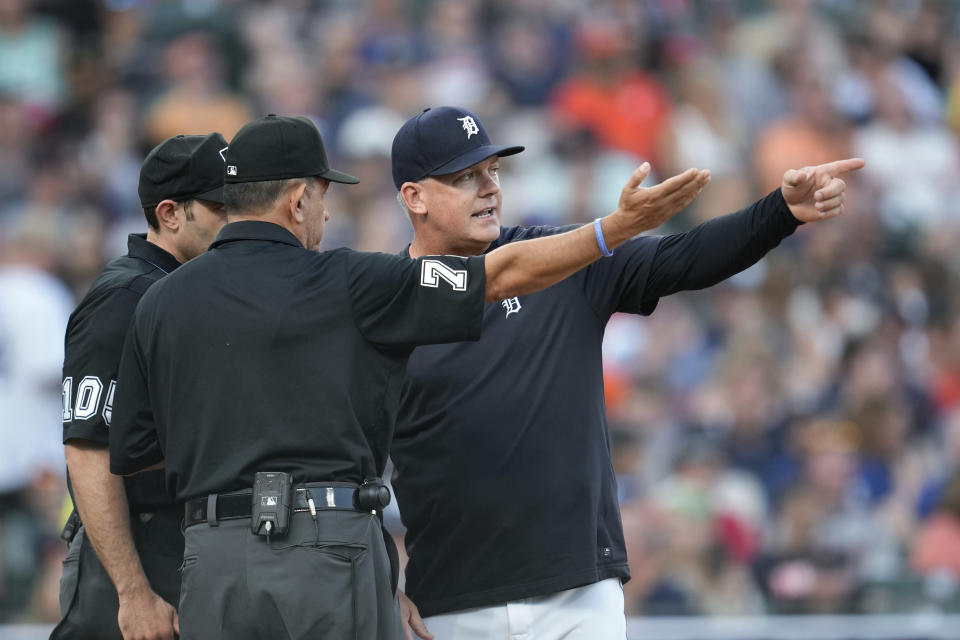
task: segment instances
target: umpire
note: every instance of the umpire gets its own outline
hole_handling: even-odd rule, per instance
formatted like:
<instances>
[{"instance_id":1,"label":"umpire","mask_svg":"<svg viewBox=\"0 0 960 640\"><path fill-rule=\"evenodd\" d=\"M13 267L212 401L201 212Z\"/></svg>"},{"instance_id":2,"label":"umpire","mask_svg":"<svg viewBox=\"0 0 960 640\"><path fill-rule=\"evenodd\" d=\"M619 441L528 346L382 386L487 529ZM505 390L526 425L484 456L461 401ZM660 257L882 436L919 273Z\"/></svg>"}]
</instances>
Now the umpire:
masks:
<instances>
[{"instance_id":1,"label":"umpire","mask_svg":"<svg viewBox=\"0 0 960 640\"><path fill-rule=\"evenodd\" d=\"M203 136L179 136L166 140L151 151L141 167L139 193L148 225L147 233L129 235L128 254L109 263L70 317L66 333L63 375L63 438L73 501L81 514L73 513L63 535L72 543L64 564L60 596L62 619L50 638L119 639L172 638L178 623L174 608L179 596L180 577L177 571L184 541L179 526L183 507L173 503L164 490L162 472L150 472L125 480L110 474L107 448L121 348L137 303L150 285L206 249L225 222L223 202L223 160L220 153L228 144L218 132Z\"/></svg>"},{"instance_id":2,"label":"umpire","mask_svg":"<svg viewBox=\"0 0 960 640\"><path fill-rule=\"evenodd\" d=\"M418 344L478 339L484 302L546 287L601 256L594 230L579 230L473 257L425 256L418 259L340 249L317 253L328 218L323 199L331 182L356 183L356 178L329 168L319 132L308 119L270 115L245 125L226 151L225 199L228 221L209 251L153 287L139 304L122 356L114 424L110 434L110 462L113 473L130 474L164 465L167 491L186 502L184 555L180 612L182 638L403 638L390 562L378 516L390 495L379 482L387 458L406 357ZM707 177L691 169L665 207L626 204L605 219L608 244L616 245L669 217L699 193Z\"/></svg>"}]
</instances>

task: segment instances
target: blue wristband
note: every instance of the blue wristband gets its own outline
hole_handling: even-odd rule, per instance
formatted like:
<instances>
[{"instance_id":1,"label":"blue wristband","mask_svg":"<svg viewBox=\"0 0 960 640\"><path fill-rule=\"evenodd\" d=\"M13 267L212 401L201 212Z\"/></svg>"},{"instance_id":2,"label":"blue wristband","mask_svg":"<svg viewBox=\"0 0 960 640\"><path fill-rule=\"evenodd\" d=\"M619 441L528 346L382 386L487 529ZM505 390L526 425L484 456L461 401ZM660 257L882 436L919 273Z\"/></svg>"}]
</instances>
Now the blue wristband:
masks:
<instances>
[{"instance_id":1,"label":"blue wristband","mask_svg":"<svg viewBox=\"0 0 960 640\"><path fill-rule=\"evenodd\" d=\"M601 225L601 218L596 218L594 222L594 228L598 246L603 256L608 257L613 256L613 251L608 249L605 242Z\"/></svg>"}]
</instances>

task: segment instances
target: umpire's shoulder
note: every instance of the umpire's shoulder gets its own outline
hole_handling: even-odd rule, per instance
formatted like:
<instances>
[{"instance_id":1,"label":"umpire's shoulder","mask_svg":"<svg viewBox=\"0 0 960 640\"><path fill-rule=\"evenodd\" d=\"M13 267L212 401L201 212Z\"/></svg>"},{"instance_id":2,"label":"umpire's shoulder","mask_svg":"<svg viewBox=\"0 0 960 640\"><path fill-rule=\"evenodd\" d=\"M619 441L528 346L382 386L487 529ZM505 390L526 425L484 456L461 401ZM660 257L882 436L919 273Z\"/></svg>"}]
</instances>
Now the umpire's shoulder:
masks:
<instances>
[{"instance_id":1,"label":"umpire's shoulder","mask_svg":"<svg viewBox=\"0 0 960 640\"><path fill-rule=\"evenodd\" d=\"M348 249L339 249L330 252L330 260L344 261L347 271L350 275L367 270L390 270L411 262L410 255L405 253L391 254L380 252L359 251Z\"/></svg>"},{"instance_id":2,"label":"umpire's shoulder","mask_svg":"<svg viewBox=\"0 0 960 640\"><path fill-rule=\"evenodd\" d=\"M108 263L93 282L80 304L96 300L105 296L110 296L119 290L128 290L139 296L158 278L150 278L151 272L155 270L153 266L141 260L125 255L114 259Z\"/></svg>"},{"instance_id":3,"label":"umpire's shoulder","mask_svg":"<svg viewBox=\"0 0 960 640\"><path fill-rule=\"evenodd\" d=\"M126 256L122 256L111 261L95 279L74 310L71 316L69 327L87 317L96 317L99 322L104 316L123 315L125 309L127 321L138 300L155 280L149 276L150 265L144 270L142 261Z\"/></svg>"},{"instance_id":4,"label":"umpire's shoulder","mask_svg":"<svg viewBox=\"0 0 960 640\"><path fill-rule=\"evenodd\" d=\"M167 275L153 282L143 295L138 306L138 314L142 308L157 304L159 300L166 299L180 291L191 282L195 282L204 277L203 273L211 266L203 264L209 261L209 253L205 253L192 259L181 265Z\"/></svg>"}]
</instances>

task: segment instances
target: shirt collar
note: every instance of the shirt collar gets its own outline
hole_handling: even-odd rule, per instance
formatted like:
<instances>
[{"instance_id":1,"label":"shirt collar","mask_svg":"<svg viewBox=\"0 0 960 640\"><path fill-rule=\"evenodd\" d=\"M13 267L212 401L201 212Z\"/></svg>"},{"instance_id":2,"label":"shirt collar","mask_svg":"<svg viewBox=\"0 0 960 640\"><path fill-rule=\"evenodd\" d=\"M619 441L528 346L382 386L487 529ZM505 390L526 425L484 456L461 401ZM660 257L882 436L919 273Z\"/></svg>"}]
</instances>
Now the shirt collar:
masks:
<instances>
[{"instance_id":1,"label":"shirt collar","mask_svg":"<svg viewBox=\"0 0 960 640\"><path fill-rule=\"evenodd\" d=\"M483 253L483 255L487 254L504 244L503 240L504 238L504 228L501 226L500 234L496 240L491 243ZM398 255L408 258L412 257L409 250L413 243L408 243L405 248L400 251Z\"/></svg>"},{"instance_id":2,"label":"shirt collar","mask_svg":"<svg viewBox=\"0 0 960 640\"><path fill-rule=\"evenodd\" d=\"M175 257L157 245L147 241L146 234L130 234L128 237L128 256L140 259L150 264L165 273L170 273L181 265Z\"/></svg>"},{"instance_id":3,"label":"shirt collar","mask_svg":"<svg viewBox=\"0 0 960 640\"><path fill-rule=\"evenodd\" d=\"M210 248L218 247L228 242L246 240L256 240L278 242L303 249L302 243L290 231L275 223L263 221L245 220L226 224L221 230Z\"/></svg>"}]
</instances>

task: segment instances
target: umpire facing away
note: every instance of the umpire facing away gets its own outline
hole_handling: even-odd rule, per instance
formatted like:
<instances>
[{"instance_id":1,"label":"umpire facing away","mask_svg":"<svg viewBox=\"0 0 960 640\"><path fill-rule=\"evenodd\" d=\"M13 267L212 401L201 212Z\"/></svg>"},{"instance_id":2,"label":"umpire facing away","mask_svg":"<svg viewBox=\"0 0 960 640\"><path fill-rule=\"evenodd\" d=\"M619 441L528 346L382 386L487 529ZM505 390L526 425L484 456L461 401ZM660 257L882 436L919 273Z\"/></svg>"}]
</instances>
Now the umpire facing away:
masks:
<instances>
[{"instance_id":1,"label":"umpire facing away","mask_svg":"<svg viewBox=\"0 0 960 640\"><path fill-rule=\"evenodd\" d=\"M180 627L184 639L403 638L395 587L379 516L390 495L380 483L392 435L404 366L411 349L420 344L478 339L485 302L525 294L557 282L603 255L593 228L508 246L480 257L424 256L417 259L342 249L318 253L328 215L323 201L330 182L353 183L358 179L329 168L319 132L307 118L270 116L249 123L238 132L226 153L225 199L228 222L208 251L150 289L137 308L122 358L110 445L111 471L126 475L163 465L168 492L186 503ZM662 221L690 202L706 182L707 173L689 170L655 201L636 188L602 224L605 243L613 247Z\"/></svg>"},{"instance_id":2,"label":"umpire facing away","mask_svg":"<svg viewBox=\"0 0 960 640\"><path fill-rule=\"evenodd\" d=\"M614 312L652 314L660 297L682 290L706 288L750 266L801 225L841 214L845 183L837 176L864 165L857 159L786 172L781 188L740 211L708 221L686 233L662 237L645 236L632 239L573 276L543 291L515 297L506 295L485 305L480 341L417 347L409 359L392 451L395 470L393 485L407 533L406 591L426 618L426 627L440 639L510 638L519 633L534 638L621 639L626 635L622 583L629 575L607 432L603 389L601 347L605 324ZM427 254L492 255L523 240L550 237L565 230L545 227L500 227L499 157L521 151L523 147L494 147L476 115L459 108L439 107L412 117L395 136L392 153L393 178L413 225L415 237L406 254L414 258ZM418 634L429 636L415 608L404 614Z\"/></svg>"},{"instance_id":3,"label":"umpire facing away","mask_svg":"<svg viewBox=\"0 0 960 640\"><path fill-rule=\"evenodd\" d=\"M72 541L64 565L60 596L62 620L50 638L117 639L172 639L178 622L174 607L178 601L183 537L180 531L182 508L167 496L159 470L125 479L110 474L107 443L122 345L136 306L147 288L188 260L205 251L225 222L223 203L223 159L220 153L228 144L218 132L203 136L179 136L166 140L151 151L142 165L138 190L148 224L146 235L129 235L127 255L112 261L100 274L70 318L66 333L63 375L63 438L73 501L80 513L71 515L64 536Z\"/></svg>"}]
</instances>

